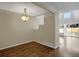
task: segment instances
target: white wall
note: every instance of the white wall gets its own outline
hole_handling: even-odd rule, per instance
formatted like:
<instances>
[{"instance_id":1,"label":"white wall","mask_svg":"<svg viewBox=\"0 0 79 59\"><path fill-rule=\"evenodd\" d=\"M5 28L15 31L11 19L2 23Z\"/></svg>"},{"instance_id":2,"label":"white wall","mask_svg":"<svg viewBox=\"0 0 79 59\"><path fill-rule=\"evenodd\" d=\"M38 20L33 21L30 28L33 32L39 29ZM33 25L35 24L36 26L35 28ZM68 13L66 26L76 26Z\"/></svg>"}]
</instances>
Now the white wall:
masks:
<instances>
[{"instance_id":1,"label":"white wall","mask_svg":"<svg viewBox=\"0 0 79 59\"><path fill-rule=\"evenodd\" d=\"M55 14L48 13L48 14L43 15L35 17L32 17L27 23L23 22L20 18L20 15L15 13L3 10L0 10L0 49L2 49L13 46L17 45L21 43L25 43L33 41L36 41L40 43L48 46L54 48L55 46Z\"/></svg>"},{"instance_id":2,"label":"white wall","mask_svg":"<svg viewBox=\"0 0 79 59\"><path fill-rule=\"evenodd\" d=\"M59 47L59 23L60 19L58 11L56 14L55 12L55 48ZM61 25L62 25L62 24L61 23Z\"/></svg>"},{"instance_id":3,"label":"white wall","mask_svg":"<svg viewBox=\"0 0 79 59\"><path fill-rule=\"evenodd\" d=\"M50 47L55 48L55 14L47 13L49 14L45 14L44 19L44 25L39 26L39 29L33 33L36 33L36 35L34 35L34 39L38 42L42 44L46 45Z\"/></svg>"},{"instance_id":4,"label":"white wall","mask_svg":"<svg viewBox=\"0 0 79 59\"><path fill-rule=\"evenodd\" d=\"M0 49L3 49L3 48L10 47L10 46L15 46L16 44L24 43L25 42L27 43L28 42L32 41L33 40L33 35L35 34L33 32L36 29L36 24L38 27L39 25L43 24L43 21L42 21L43 20L43 16L38 17L37 19L30 19L30 21L26 23L22 21L21 22L20 15L12 12L6 11L5 10L0 10ZM39 19L39 18L41 18ZM40 19L42 19L40 20Z\"/></svg>"}]
</instances>

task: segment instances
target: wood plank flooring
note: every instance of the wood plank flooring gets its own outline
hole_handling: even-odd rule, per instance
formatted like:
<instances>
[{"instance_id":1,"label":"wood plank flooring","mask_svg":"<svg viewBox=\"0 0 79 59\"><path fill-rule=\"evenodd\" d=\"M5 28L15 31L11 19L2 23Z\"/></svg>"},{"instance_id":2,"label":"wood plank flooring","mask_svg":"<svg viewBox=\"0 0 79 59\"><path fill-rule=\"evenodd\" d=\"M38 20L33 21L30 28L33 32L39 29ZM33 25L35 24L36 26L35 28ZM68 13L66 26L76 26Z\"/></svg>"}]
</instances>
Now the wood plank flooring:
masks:
<instances>
[{"instance_id":1,"label":"wood plank flooring","mask_svg":"<svg viewBox=\"0 0 79 59\"><path fill-rule=\"evenodd\" d=\"M57 56L57 50L51 48L40 44L35 42L31 42L29 43L28 43L14 47L6 49L0 51L1 53L0 57L1 56L8 57L26 57L24 56L29 57L46 57L53 56Z\"/></svg>"},{"instance_id":2,"label":"wood plank flooring","mask_svg":"<svg viewBox=\"0 0 79 59\"><path fill-rule=\"evenodd\" d=\"M55 49L48 47L36 42L30 42L28 43L27 43L17 46L10 48L2 50L0 50L0 56L3 57L77 57L75 56L79 57L79 53L78 52L70 51L72 50L69 51L65 49L59 48Z\"/></svg>"}]
</instances>

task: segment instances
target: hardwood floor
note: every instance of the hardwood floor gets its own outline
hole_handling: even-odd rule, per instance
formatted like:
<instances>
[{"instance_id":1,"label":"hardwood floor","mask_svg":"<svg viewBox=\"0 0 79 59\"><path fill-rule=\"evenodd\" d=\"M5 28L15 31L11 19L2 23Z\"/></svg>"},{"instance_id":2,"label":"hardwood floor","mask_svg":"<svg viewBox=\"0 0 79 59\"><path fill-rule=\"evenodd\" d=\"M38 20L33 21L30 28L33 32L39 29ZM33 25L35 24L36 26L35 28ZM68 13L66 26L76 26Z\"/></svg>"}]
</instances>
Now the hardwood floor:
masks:
<instances>
[{"instance_id":1,"label":"hardwood floor","mask_svg":"<svg viewBox=\"0 0 79 59\"><path fill-rule=\"evenodd\" d=\"M21 57L25 56L32 57L43 57L47 56L45 57L53 56L57 56L57 50L53 49L48 47L35 42L32 42L28 43L14 47L6 49L0 51L1 53L0 57L1 56L9 57L7 56L14 57Z\"/></svg>"},{"instance_id":2,"label":"hardwood floor","mask_svg":"<svg viewBox=\"0 0 79 59\"><path fill-rule=\"evenodd\" d=\"M55 49L48 47L36 42L32 42L28 43L17 46L11 48L5 49L0 51L0 56L3 57L77 57L75 56L79 57L79 53L78 52L70 51L66 50L68 49L59 48Z\"/></svg>"}]
</instances>

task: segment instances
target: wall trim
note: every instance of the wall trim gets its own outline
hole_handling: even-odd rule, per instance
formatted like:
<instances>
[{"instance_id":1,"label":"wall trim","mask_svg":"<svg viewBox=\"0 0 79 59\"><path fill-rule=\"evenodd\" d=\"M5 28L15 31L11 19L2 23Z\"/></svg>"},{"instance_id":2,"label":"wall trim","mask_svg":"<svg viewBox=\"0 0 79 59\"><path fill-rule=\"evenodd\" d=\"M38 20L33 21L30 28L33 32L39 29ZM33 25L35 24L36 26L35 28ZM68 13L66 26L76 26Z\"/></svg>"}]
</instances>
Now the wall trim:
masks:
<instances>
[{"instance_id":1,"label":"wall trim","mask_svg":"<svg viewBox=\"0 0 79 59\"><path fill-rule=\"evenodd\" d=\"M25 42L19 43L12 45L0 48L0 50L1 50L13 47L20 45L31 42L33 41L29 41Z\"/></svg>"},{"instance_id":2,"label":"wall trim","mask_svg":"<svg viewBox=\"0 0 79 59\"><path fill-rule=\"evenodd\" d=\"M57 45L54 47L55 49L59 48L59 45Z\"/></svg>"},{"instance_id":3,"label":"wall trim","mask_svg":"<svg viewBox=\"0 0 79 59\"><path fill-rule=\"evenodd\" d=\"M35 40L35 42L37 42L43 45L47 46L51 48L55 48L54 49L58 48L58 46L54 46L53 41L52 43L50 42L43 41L39 40L41 41Z\"/></svg>"},{"instance_id":4,"label":"wall trim","mask_svg":"<svg viewBox=\"0 0 79 59\"><path fill-rule=\"evenodd\" d=\"M0 48L0 50L1 50L13 47L20 45L27 43L29 43L33 41L34 41L41 44L55 49L59 47L59 46L56 45L55 47L54 44L50 42L43 41L39 40L41 41L36 40L32 40L30 41L24 42L13 45L12 45L5 47Z\"/></svg>"}]
</instances>

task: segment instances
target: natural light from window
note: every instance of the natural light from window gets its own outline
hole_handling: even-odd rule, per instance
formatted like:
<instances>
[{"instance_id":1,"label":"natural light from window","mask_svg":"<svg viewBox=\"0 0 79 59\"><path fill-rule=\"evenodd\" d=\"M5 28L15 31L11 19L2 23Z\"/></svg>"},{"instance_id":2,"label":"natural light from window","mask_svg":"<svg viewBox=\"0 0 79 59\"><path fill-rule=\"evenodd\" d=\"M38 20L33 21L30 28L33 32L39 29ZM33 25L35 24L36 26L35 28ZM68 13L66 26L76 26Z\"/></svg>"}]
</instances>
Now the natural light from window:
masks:
<instances>
[{"instance_id":1,"label":"natural light from window","mask_svg":"<svg viewBox=\"0 0 79 59\"><path fill-rule=\"evenodd\" d=\"M72 13L70 12L65 12L64 15L64 19L70 19L72 16L71 17Z\"/></svg>"}]
</instances>

